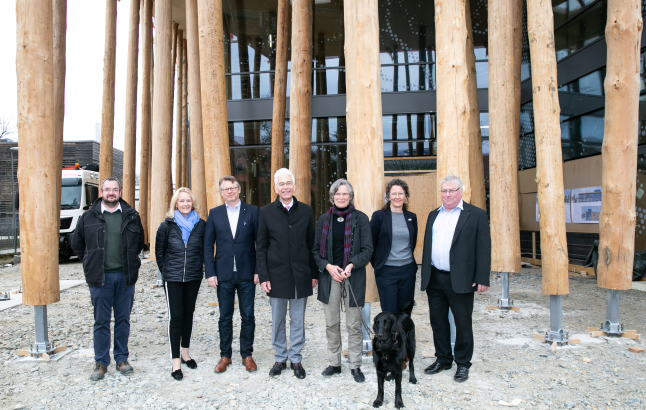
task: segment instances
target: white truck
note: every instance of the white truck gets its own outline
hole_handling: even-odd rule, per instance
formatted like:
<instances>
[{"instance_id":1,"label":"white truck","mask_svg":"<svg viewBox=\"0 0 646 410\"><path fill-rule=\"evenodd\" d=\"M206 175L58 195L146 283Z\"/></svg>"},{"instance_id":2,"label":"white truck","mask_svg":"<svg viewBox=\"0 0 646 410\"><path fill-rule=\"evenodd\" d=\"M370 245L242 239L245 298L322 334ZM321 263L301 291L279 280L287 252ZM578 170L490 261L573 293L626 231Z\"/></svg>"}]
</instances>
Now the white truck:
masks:
<instances>
[{"instance_id":1,"label":"white truck","mask_svg":"<svg viewBox=\"0 0 646 410\"><path fill-rule=\"evenodd\" d=\"M91 205L99 196L99 172L80 169L76 166L64 168L62 172L61 202L60 223L59 254L59 259L68 259L75 253L70 246L70 239L71 235L75 229L79 218L81 214L88 210Z\"/></svg>"}]
</instances>

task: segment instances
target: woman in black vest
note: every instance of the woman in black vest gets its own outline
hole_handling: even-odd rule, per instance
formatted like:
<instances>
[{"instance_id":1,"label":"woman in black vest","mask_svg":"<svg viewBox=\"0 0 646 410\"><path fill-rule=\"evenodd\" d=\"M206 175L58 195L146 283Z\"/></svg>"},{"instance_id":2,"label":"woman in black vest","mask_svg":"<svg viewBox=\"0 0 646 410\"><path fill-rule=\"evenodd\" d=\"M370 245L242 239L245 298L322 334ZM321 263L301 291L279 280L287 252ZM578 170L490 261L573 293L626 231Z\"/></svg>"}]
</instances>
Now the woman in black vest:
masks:
<instances>
[{"instance_id":1,"label":"woman in black vest","mask_svg":"<svg viewBox=\"0 0 646 410\"><path fill-rule=\"evenodd\" d=\"M196 212L197 206L195 198L190 189L182 187L178 189L172 197L167 217L161 224L157 232L155 244L155 254L158 265L163 277L169 315L168 336L169 336L171 356L173 363L171 376L178 381L182 379L181 363L185 363L191 369L197 368L196 361L190 358L189 349L196 301L203 275L203 241L206 222L200 218ZM180 343L182 348L182 353L180 359Z\"/></svg>"},{"instance_id":2,"label":"woman in black vest","mask_svg":"<svg viewBox=\"0 0 646 410\"><path fill-rule=\"evenodd\" d=\"M406 302L414 299L414 289L416 277L417 267L414 257L418 228L416 215L407 210L407 201L410 195L407 183L400 179L394 179L386 185L386 203L382 209L373 213L370 223L374 250L371 263L375 271L375 278L380 298L382 311L386 311L396 314Z\"/></svg>"}]
</instances>

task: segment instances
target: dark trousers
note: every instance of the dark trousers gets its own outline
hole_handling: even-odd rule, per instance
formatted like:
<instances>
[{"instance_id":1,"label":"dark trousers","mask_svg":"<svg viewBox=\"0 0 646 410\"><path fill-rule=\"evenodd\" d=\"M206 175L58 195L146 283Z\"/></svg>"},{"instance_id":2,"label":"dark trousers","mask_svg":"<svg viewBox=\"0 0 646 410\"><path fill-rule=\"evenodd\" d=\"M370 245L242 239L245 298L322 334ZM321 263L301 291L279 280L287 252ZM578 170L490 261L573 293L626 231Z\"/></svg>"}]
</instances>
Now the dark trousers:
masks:
<instances>
[{"instance_id":1,"label":"dark trousers","mask_svg":"<svg viewBox=\"0 0 646 410\"><path fill-rule=\"evenodd\" d=\"M397 314L401 309L405 303L414 299L414 294L417 268L417 264L413 261L412 263L402 266L391 266L385 265L381 268L375 270L375 278L381 305L381 310Z\"/></svg>"},{"instance_id":2,"label":"dark trousers","mask_svg":"<svg viewBox=\"0 0 646 410\"><path fill-rule=\"evenodd\" d=\"M174 359L180 358L180 343L182 348L189 348L193 324L193 316L199 291L201 280L184 282L165 282L165 290L169 315L168 334L170 345L171 358Z\"/></svg>"},{"instance_id":3,"label":"dark trousers","mask_svg":"<svg viewBox=\"0 0 646 410\"><path fill-rule=\"evenodd\" d=\"M438 270L433 267L429 284L426 290L428 298L430 318L433 334L437 360L444 364L451 364L454 360L458 365L470 367L474 348L474 344L472 324L472 315L474 303L474 293L457 294L452 290L451 275ZM448 316L449 307L453 313L456 327L456 335L454 355L452 353L450 336L451 332Z\"/></svg>"},{"instance_id":4,"label":"dark trousers","mask_svg":"<svg viewBox=\"0 0 646 410\"><path fill-rule=\"evenodd\" d=\"M111 339L110 325L113 309L114 311L114 345L113 354L115 362L119 363L127 361L129 355L128 346L128 341L130 329L130 316L134 299L135 286L126 287L124 273L105 273L104 287L89 286L91 298L94 309L94 341L95 361L107 366L111 363L109 354Z\"/></svg>"},{"instance_id":5,"label":"dark trousers","mask_svg":"<svg viewBox=\"0 0 646 410\"><path fill-rule=\"evenodd\" d=\"M255 329L254 303L255 297L255 283L251 280L241 280L235 271L233 279L229 281L218 282L217 293L220 313L219 324L220 343L221 357L231 358L232 354L233 324L233 319L235 295L237 290L238 295L238 303L241 319L240 342L240 353L243 359L252 355Z\"/></svg>"}]
</instances>

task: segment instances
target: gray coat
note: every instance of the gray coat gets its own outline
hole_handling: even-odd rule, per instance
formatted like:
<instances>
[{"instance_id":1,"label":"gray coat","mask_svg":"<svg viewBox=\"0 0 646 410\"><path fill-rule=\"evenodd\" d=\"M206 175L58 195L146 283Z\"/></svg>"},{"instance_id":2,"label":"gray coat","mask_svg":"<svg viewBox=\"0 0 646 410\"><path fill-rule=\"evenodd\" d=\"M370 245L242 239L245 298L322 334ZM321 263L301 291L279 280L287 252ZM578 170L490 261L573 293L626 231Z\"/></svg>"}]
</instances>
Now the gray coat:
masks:
<instances>
[{"instance_id":1,"label":"gray coat","mask_svg":"<svg viewBox=\"0 0 646 410\"><path fill-rule=\"evenodd\" d=\"M359 305L363 306L365 300L366 280L366 265L370 260L373 250L373 246L369 221L367 215L360 211L356 210L352 214L352 249L349 263L354 265L350 278L350 284ZM328 234L327 249L327 258L323 259L320 254L321 238L326 215L324 214L319 219L317 224L313 249L313 257L319 269L318 300L327 304L329 300L331 284L333 280L331 276L325 268L329 263L340 266L342 264L337 261L332 262L332 254L333 252L331 248L333 223L330 223ZM350 306L356 307L353 296L349 293L350 302Z\"/></svg>"}]
</instances>

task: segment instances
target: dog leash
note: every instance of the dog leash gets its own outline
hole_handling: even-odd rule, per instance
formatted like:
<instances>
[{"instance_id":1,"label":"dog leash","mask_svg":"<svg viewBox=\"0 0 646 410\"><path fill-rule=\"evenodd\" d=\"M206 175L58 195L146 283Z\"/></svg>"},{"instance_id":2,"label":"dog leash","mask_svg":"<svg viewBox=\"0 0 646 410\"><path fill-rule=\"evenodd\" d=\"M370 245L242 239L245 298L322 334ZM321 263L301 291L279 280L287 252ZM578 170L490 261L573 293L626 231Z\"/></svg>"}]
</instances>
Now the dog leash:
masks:
<instances>
[{"instance_id":1,"label":"dog leash","mask_svg":"<svg viewBox=\"0 0 646 410\"><path fill-rule=\"evenodd\" d=\"M371 338L374 337L374 334L364 319L361 313L362 307L360 307L357 301L356 297L352 288L350 282L348 287L353 298L356 306L360 313L360 318L363 325L367 330ZM343 279L341 283L341 310L344 311L345 303L344 301L347 297L346 290L345 286L347 279Z\"/></svg>"}]
</instances>

